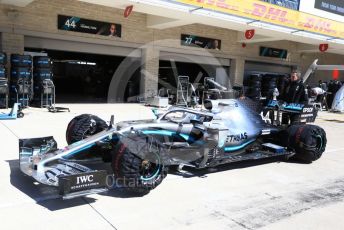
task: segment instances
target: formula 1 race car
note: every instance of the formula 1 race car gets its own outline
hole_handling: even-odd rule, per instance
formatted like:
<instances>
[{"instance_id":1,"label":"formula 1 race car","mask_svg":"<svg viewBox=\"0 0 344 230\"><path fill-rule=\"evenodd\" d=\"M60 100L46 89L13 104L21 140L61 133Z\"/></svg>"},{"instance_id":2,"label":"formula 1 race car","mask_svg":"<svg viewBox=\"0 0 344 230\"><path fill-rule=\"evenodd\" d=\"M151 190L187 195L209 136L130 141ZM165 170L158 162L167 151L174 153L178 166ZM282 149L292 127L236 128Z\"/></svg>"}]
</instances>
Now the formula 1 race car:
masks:
<instances>
[{"instance_id":1,"label":"formula 1 race car","mask_svg":"<svg viewBox=\"0 0 344 230\"><path fill-rule=\"evenodd\" d=\"M95 162L99 160L110 163L113 171L116 184L130 191L145 194L160 184L167 174L168 168L172 166L187 166L200 169L233 162L252 160L282 156L287 159L294 158L307 162L311 162L320 158L326 147L326 132L320 127L303 123L293 124L281 124L269 121L256 112L249 99L224 99L220 100L208 100L204 105L206 109L192 109L180 107L172 107L154 120L141 120L120 122L114 125L113 115L109 125L95 115L85 114L78 116L71 120L67 127L66 136L69 146L58 150L55 140L51 137L27 139L20 140L20 170L44 185L59 186L61 195L65 198L70 198L105 191L108 187L107 171L102 170L96 170L84 165L88 162ZM299 105L295 111L292 107L286 108L284 112L304 114L311 111ZM274 104L270 104L269 111L273 114L281 111Z\"/></svg>"}]
</instances>

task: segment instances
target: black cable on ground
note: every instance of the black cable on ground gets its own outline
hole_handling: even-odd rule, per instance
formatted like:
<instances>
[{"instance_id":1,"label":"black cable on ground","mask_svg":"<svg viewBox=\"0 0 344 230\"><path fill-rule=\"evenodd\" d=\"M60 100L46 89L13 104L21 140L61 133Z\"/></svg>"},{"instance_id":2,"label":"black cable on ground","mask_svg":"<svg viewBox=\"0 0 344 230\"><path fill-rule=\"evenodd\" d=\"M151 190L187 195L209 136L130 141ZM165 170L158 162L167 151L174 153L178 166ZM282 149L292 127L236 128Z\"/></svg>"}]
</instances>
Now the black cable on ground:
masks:
<instances>
[{"instance_id":1,"label":"black cable on ground","mask_svg":"<svg viewBox=\"0 0 344 230\"><path fill-rule=\"evenodd\" d=\"M1 124L7 129L18 139L20 139L9 127L4 124L5 123L0 122L0 124Z\"/></svg>"},{"instance_id":2,"label":"black cable on ground","mask_svg":"<svg viewBox=\"0 0 344 230\"><path fill-rule=\"evenodd\" d=\"M85 197L81 197L81 199L93 209L96 213L110 225L113 229L117 230L117 228L108 220L102 215L104 214L102 214L95 208L89 203Z\"/></svg>"}]
</instances>

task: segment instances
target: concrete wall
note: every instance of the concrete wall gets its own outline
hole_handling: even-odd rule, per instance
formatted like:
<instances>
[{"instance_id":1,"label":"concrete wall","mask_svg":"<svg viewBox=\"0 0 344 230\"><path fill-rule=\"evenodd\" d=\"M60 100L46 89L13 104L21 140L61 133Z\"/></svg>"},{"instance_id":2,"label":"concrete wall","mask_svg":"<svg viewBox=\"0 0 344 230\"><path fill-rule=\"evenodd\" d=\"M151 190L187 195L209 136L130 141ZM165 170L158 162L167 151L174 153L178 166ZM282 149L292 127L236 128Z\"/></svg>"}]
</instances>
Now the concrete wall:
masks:
<instances>
[{"instance_id":1,"label":"concrete wall","mask_svg":"<svg viewBox=\"0 0 344 230\"><path fill-rule=\"evenodd\" d=\"M77 1L75 0L61 0L57 1L45 0L36 0L24 8L11 6L0 4L0 32L2 32L1 45L4 52L11 53L22 53L24 49L24 42L25 36L50 38L68 40L77 40L78 42L95 43L117 46L138 48L148 43L151 43L149 50L143 51L142 56L143 69L142 73L143 79L141 89L146 92L156 89L157 84L155 84L158 73L158 56L160 50L211 56L231 59L236 60L233 64L230 73L232 83L241 84L243 79L244 67L243 62L246 60L265 62L270 62L287 65L307 65L311 63L310 59L304 60L300 58L301 54L297 52L298 44L293 42L286 41L282 41L263 43L249 44L244 48L237 41L238 33L234 31L221 28L206 26L199 24L194 24L161 30L146 28L147 15L135 12L128 18L124 18L122 9L109 8ZM110 38L105 36L57 30L57 14L76 16L83 18L109 22L118 23L122 25L122 38ZM222 43L221 51L211 50L204 50L197 48L186 47L180 45L180 36L182 33L191 34L206 37L220 39ZM259 46L264 46L287 49L289 54L287 60L282 60L274 58L259 57ZM145 70L155 76L155 79L144 77Z\"/></svg>"}]
</instances>

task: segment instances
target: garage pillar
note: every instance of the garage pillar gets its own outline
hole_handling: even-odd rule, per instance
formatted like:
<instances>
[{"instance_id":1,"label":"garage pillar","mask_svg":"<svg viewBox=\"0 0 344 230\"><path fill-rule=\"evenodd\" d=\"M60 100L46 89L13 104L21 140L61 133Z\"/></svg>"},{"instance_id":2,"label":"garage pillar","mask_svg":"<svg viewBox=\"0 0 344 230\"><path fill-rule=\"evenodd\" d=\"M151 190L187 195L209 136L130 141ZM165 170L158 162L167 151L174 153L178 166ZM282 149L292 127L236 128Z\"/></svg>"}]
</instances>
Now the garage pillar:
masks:
<instances>
[{"instance_id":1,"label":"garage pillar","mask_svg":"<svg viewBox=\"0 0 344 230\"><path fill-rule=\"evenodd\" d=\"M11 54L14 53L23 54L24 52L24 35L9 33L4 33L6 32L2 33L1 32L0 41L0 45L1 51L6 53L8 58L7 67L9 67L9 63L10 63L9 59Z\"/></svg>"},{"instance_id":2,"label":"garage pillar","mask_svg":"<svg viewBox=\"0 0 344 230\"><path fill-rule=\"evenodd\" d=\"M140 93L144 95L145 99L146 98L153 95L157 95L158 89L158 83L159 61L159 50L153 47L155 46L151 45L148 45L144 50L143 48L142 58L141 79Z\"/></svg>"},{"instance_id":3,"label":"garage pillar","mask_svg":"<svg viewBox=\"0 0 344 230\"><path fill-rule=\"evenodd\" d=\"M230 81L233 87L235 85L239 85L241 86L243 85L244 75L245 63L245 59L243 58L237 58L232 60L230 70L230 74L231 78Z\"/></svg>"}]
</instances>

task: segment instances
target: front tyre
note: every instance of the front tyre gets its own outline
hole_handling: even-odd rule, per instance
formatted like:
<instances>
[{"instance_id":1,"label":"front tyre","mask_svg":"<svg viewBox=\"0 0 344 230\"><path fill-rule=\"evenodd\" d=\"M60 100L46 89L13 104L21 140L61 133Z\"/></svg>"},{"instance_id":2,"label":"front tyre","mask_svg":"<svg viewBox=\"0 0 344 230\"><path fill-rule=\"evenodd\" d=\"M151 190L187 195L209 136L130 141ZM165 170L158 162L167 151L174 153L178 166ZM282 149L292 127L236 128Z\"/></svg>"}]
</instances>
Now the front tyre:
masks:
<instances>
[{"instance_id":1,"label":"front tyre","mask_svg":"<svg viewBox=\"0 0 344 230\"><path fill-rule=\"evenodd\" d=\"M105 121L98 117L94 115L88 114L83 114L73 118L69 123L67 127L66 134L66 140L68 144L69 145L73 143L77 142L90 136L100 132L108 128L108 126Z\"/></svg>"},{"instance_id":2,"label":"front tyre","mask_svg":"<svg viewBox=\"0 0 344 230\"><path fill-rule=\"evenodd\" d=\"M167 175L167 168L163 162L163 149L159 143L151 137L134 135L135 136L122 137L117 146L113 152L112 168L116 179L116 183L123 187L126 190L137 195L145 195L158 186Z\"/></svg>"}]
</instances>

